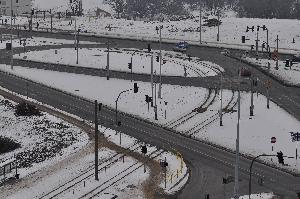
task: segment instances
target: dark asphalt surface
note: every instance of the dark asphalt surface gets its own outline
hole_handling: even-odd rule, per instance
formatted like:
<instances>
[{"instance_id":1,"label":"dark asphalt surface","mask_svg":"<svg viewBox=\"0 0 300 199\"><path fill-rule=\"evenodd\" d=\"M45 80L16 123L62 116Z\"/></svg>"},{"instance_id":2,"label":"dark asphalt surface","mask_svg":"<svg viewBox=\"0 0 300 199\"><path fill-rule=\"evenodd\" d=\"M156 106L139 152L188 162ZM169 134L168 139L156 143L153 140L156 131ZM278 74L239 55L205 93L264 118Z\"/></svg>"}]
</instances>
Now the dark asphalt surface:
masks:
<instances>
[{"instance_id":1,"label":"dark asphalt surface","mask_svg":"<svg viewBox=\"0 0 300 199\"><path fill-rule=\"evenodd\" d=\"M191 170L191 176L185 188L175 198L189 199L203 198L206 193L210 194L211 198L228 198L232 196L233 190L233 183L224 186L222 183L222 178L229 175L234 176L234 165L235 157L234 153L224 151L204 143L187 138L142 120L130 116L123 113L121 119L123 124L120 130L125 133L152 144L165 149L175 149L182 153ZM300 192L300 179L286 173L258 163L254 165L253 192L268 191L272 191L288 198L296 198L296 192ZM29 89L30 97L47 104L89 120L93 120L93 104L87 101L29 81ZM271 79L272 81L271 96L273 101L277 103L300 120L300 93L299 89L286 87ZM226 70L225 77L229 80L237 79L237 71L239 66L250 67L237 61L221 55L219 49L195 47L191 47L189 53L190 54L221 65ZM26 95L26 80L0 72L0 85L11 90L21 94ZM241 176L241 183L240 188L242 194L247 194L248 190L248 171L250 163L249 159L242 157L240 166ZM114 112L106 108L101 113L101 123L110 128L115 129L114 122ZM119 47L126 47L145 48L147 42L113 39ZM270 79L270 78L255 69L251 68L253 73L263 82ZM83 37L88 40L104 42L108 39L102 38L97 38ZM173 45L163 44L163 48L170 51ZM218 77L207 78L211 82L218 82ZM258 181L261 177L264 181L263 186L258 185ZM176 79L173 84L181 84L182 79ZM69 38L65 35L55 35L56 38ZM264 86L259 87L260 92L265 93ZM54 36L50 34L39 34L39 36ZM209 83L196 86L206 87ZM155 42L153 48L159 47ZM203 79L198 82L205 82Z\"/></svg>"}]
</instances>

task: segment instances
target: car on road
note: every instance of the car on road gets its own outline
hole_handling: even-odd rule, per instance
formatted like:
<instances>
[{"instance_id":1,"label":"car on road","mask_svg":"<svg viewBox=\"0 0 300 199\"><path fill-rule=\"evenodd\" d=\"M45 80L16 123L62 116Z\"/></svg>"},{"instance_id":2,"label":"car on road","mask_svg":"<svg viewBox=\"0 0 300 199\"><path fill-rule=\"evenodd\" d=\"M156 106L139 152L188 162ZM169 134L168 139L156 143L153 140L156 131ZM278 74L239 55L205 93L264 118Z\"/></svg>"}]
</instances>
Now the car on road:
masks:
<instances>
[{"instance_id":1,"label":"car on road","mask_svg":"<svg viewBox=\"0 0 300 199\"><path fill-rule=\"evenodd\" d=\"M175 47L173 49L174 51L181 52L186 52L189 46L187 42L180 42L178 43L177 43Z\"/></svg>"},{"instance_id":2,"label":"car on road","mask_svg":"<svg viewBox=\"0 0 300 199\"><path fill-rule=\"evenodd\" d=\"M230 55L230 51L227 49L225 49L221 51L221 54L225 56L229 56Z\"/></svg>"},{"instance_id":3,"label":"car on road","mask_svg":"<svg viewBox=\"0 0 300 199\"><path fill-rule=\"evenodd\" d=\"M242 68L241 71L240 75L243 77L251 77L252 74L250 70L246 68Z\"/></svg>"}]
</instances>

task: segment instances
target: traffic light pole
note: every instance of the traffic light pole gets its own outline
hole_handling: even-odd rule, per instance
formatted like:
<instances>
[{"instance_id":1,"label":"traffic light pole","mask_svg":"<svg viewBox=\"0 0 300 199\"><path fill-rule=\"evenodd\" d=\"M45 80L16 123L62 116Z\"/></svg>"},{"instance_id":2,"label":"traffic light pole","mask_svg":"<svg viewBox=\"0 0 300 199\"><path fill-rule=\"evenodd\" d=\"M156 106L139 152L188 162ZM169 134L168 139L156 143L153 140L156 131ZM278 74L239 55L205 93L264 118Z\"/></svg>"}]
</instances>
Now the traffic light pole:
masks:
<instances>
[{"instance_id":1,"label":"traffic light pole","mask_svg":"<svg viewBox=\"0 0 300 199\"><path fill-rule=\"evenodd\" d=\"M99 181L98 172L98 114L97 116L98 108L98 103L96 99L95 102L95 180Z\"/></svg>"},{"instance_id":2,"label":"traffic light pole","mask_svg":"<svg viewBox=\"0 0 300 199\"><path fill-rule=\"evenodd\" d=\"M253 116L254 107L254 103L253 100L254 102L253 97L254 93L253 88L254 87L253 83L254 85L253 81L255 80L251 79L251 101L250 112L250 116Z\"/></svg>"},{"instance_id":3,"label":"traffic light pole","mask_svg":"<svg viewBox=\"0 0 300 199\"><path fill-rule=\"evenodd\" d=\"M132 58L133 54L131 57L131 83L133 80L133 56Z\"/></svg>"},{"instance_id":4,"label":"traffic light pole","mask_svg":"<svg viewBox=\"0 0 300 199\"><path fill-rule=\"evenodd\" d=\"M256 45L256 59L257 61L259 56L258 52L258 48L259 48L258 44L259 40L258 34L258 30L257 28L257 32Z\"/></svg>"},{"instance_id":5,"label":"traffic light pole","mask_svg":"<svg viewBox=\"0 0 300 199\"><path fill-rule=\"evenodd\" d=\"M153 100L154 98L153 99L154 93L153 88L154 90L153 83L153 72L154 58L152 53L151 60L151 88L152 96L151 107L153 107Z\"/></svg>"},{"instance_id":6,"label":"traffic light pole","mask_svg":"<svg viewBox=\"0 0 300 199\"><path fill-rule=\"evenodd\" d=\"M77 32L76 43L76 51L77 49L76 55L77 53L76 64L80 63L79 62L78 58L79 60L79 28Z\"/></svg>"},{"instance_id":7,"label":"traffic light pole","mask_svg":"<svg viewBox=\"0 0 300 199\"><path fill-rule=\"evenodd\" d=\"M249 199L251 199L251 188L252 174L252 168L255 161L257 159L260 157L273 157L278 155L269 155L263 154L261 155L260 155L254 158L253 159L250 166L250 170L249 177L250 177L249 180Z\"/></svg>"}]
</instances>

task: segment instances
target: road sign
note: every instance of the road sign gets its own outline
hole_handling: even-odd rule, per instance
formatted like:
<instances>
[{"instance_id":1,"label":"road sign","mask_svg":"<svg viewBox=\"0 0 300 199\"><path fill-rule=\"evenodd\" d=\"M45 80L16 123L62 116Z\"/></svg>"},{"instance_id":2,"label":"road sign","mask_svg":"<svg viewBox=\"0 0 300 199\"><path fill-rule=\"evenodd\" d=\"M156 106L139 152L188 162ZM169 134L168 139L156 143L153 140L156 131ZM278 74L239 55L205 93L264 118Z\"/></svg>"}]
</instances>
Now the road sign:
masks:
<instances>
[{"instance_id":1,"label":"road sign","mask_svg":"<svg viewBox=\"0 0 300 199\"><path fill-rule=\"evenodd\" d=\"M292 140L292 142L299 142L300 140L300 133L299 132L295 133L294 132L290 132Z\"/></svg>"},{"instance_id":2,"label":"road sign","mask_svg":"<svg viewBox=\"0 0 300 199\"><path fill-rule=\"evenodd\" d=\"M276 143L276 137L272 137L271 139L271 143L274 143L272 144Z\"/></svg>"}]
</instances>

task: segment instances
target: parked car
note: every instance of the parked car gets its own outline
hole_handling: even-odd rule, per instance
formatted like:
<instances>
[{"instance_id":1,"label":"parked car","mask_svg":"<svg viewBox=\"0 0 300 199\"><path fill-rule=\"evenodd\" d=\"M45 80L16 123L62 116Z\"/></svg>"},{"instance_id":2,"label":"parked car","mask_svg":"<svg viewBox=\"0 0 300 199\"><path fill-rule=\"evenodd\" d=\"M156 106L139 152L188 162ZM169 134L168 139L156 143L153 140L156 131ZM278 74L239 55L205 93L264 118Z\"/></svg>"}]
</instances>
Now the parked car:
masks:
<instances>
[{"instance_id":1,"label":"parked car","mask_svg":"<svg viewBox=\"0 0 300 199\"><path fill-rule=\"evenodd\" d=\"M178 43L177 43L175 47L172 49L175 51L182 52L186 52L186 50L187 50L189 46L187 42L180 42Z\"/></svg>"}]
</instances>

